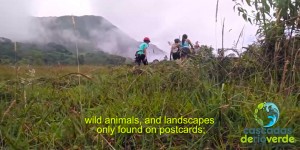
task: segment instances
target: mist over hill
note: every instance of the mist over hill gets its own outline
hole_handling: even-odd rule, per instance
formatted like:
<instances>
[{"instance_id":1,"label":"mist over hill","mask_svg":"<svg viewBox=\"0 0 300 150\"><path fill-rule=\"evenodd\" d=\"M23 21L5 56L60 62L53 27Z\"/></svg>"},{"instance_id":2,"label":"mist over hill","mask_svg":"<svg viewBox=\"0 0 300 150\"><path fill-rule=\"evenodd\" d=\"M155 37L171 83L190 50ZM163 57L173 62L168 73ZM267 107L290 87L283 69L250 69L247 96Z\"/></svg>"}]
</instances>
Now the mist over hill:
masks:
<instances>
[{"instance_id":1,"label":"mist over hill","mask_svg":"<svg viewBox=\"0 0 300 150\"><path fill-rule=\"evenodd\" d=\"M124 57L110 54L100 51L88 52L78 54L78 62L77 59L77 53L71 51L63 45L52 42L45 44L38 44L26 42L16 42L16 43L11 40L6 38L0 37L0 64L15 64L46 65L77 65L78 63L81 65L120 65L133 60L129 60Z\"/></svg>"},{"instance_id":2,"label":"mist over hill","mask_svg":"<svg viewBox=\"0 0 300 150\"><path fill-rule=\"evenodd\" d=\"M0 62L3 64L10 64L16 61L20 63L31 64L76 64L77 56L77 49L78 47L78 52L80 64L113 64L111 65L121 64L127 62L132 62L136 51L140 43L123 32L114 25L104 18L100 16L81 16L79 17L65 16L59 17L32 17L28 23L28 34L24 34L22 40L16 36L11 35L9 39L0 33ZM160 49L155 45L150 44L148 52L148 59L150 62L156 59L161 59L166 55L165 52ZM14 51L14 42L17 41L17 52L16 57Z\"/></svg>"},{"instance_id":3,"label":"mist over hill","mask_svg":"<svg viewBox=\"0 0 300 150\"><path fill-rule=\"evenodd\" d=\"M60 17L36 17L32 19L30 31L33 35L31 41L41 43L47 43L52 42L63 45L67 48L72 51L76 51L76 43L78 44L79 52L103 51L110 54L113 54L125 57L133 58L136 51L140 42L132 38L119 29L114 25L104 18L100 16L86 16L74 17L74 23L72 16L64 16ZM157 46L150 44L149 50L150 56L149 60L160 58L165 55L165 52L158 48ZM73 29L75 24L75 30Z\"/></svg>"}]
</instances>

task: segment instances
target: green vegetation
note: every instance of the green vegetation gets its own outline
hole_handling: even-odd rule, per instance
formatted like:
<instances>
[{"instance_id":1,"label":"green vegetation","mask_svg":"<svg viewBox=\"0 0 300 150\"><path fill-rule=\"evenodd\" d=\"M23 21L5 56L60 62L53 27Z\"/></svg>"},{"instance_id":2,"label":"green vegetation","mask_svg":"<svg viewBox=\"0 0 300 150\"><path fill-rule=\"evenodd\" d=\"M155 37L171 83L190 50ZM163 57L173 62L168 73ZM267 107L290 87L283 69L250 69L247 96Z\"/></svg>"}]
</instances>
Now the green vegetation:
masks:
<instances>
[{"instance_id":1,"label":"green vegetation","mask_svg":"<svg viewBox=\"0 0 300 150\"><path fill-rule=\"evenodd\" d=\"M238 10L238 14L241 15L241 13L245 21L258 25L259 29L257 30L257 34L261 39L258 43L260 47L259 54L259 58L263 63L265 68L273 70L277 74L276 79L281 81L282 89L287 83L287 86L293 86L295 78L299 76L298 74L297 76L294 69L299 65L298 61L299 57L300 37L299 38L300 24L300 1L296 0L250 0L242 1L233 0L236 4L233 8ZM242 4L244 2L253 9L252 13L246 10Z\"/></svg>"},{"instance_id":2,"label":"green vegetation","mask_svg":"<svg viewBox=\"0 0 300 150\"><path fill-rule=\"evenodd\" d=\"M188 149L201 149L208 148L217 149L251 147L251 145L244 145L238 142L244 128L258 127L253 115L255 109L260 102L269 101L276 103L280 110L280 118L275 127L288 127L293 128L293 135L299 140L300 127L299 92L278 92L278 84L269 75L269 78L264 77L263 69L259 67L245 67L250 61L230 59L219 60L216 58L204 59L198 56L185 63L183 67L173 62L165 62L135 69L130 66L112 67L103 67L81 66L81 77L76 76L76 67L34 67L35 71L31 68L23 67L17 68L17 72L12 68L5 66L1 67L0 105L1 123L0 131L1 147L5 148L26 149L107 149L111 148L120 149ZM204 126L208 134L141 134L119 134L115 135L99 134L95 131L97 125L86 125L83 118L92 116L121 117L130 117L134 116L139 118L167 116L172 117L211 117L215 119L215 124L211 126ZM299 142L294 145L270 145L264 148L296 148Z\"/></svg>"},{"instance_id":3,"label":"green vegetation","mask_svg":"<svg viewBox=\"0 0 300 150\"><path fill-rule=\"evenodd\" d=\"M17 64L26 65L28 64L33 65L60 65L58 64L67 65L77 65L77 58L76 53L74 53L62 45L54 43L48 43L47 45L43 45L23 43L17 43L16 52L14 50L14 44L11 40L4 38L0 38L0 64L13 64L16 62ZM88 52L80 53L78 57L79 64L82 65L86 64L87 65L114 65L125 64L126 58L120 56L112 55L106 53L101 51L95 51L93 52Z\"/></svg>"},{"instance_id":4,"label":"green vegetation","mask_svg":"<svg viewBox=\"0 0 300 150\"><path fill-rule=\"evenodd\" d=\"M207 149L300 149L300 77L299 56L300 40L297 36L284 34L284 30L291 26L291 33L299 28L298 16L293 20L300 5L297 1L270 1L245 0L248 5L254 5L257 14L254 21L249 20L247 12L236 0L237 8L246 21L256 22L260 27L261 41L248 46L247 51L233 58L224 56L224 47L219 53L221 57L215 57L211 54L213 49L203 45L198 53L190 59L182 63L178 63L174 61L165 61L147 66L135 67L129 65L115 66L105 66L80 65L80 72L76 66L60 66L54 67L50 65L40 66L40 64L55 64L59 61L68 64L77 64L74 54L62 46L52 43L42 47L35 45L29 45L18 43L17 54L14 50L13 42L6 41L1 43L1 64L12 64L16 59L19 64L26 64L33 61L34 66L10 65L0 65L0 147L4 149ZM214 125L203 125L207 134L117 134L113 135L105 134L100 134L96 132L97 125L86 125L84 118L93 116L114 117L136 117L142 120L149 117L201 117L214 118ZM259 124L255 121L254 114L256 107L263 102L274 102L278 107L280 112L279 121L272 127L292 128L292 136L296 138L296 143L290 144L244 144L240 141L244 128L260 128ZM112 58L101 52L80 54L78 59L81 64L113 64L124 61L121 57ZM277 10L276 21L268 20L266 16L271 8Z\"/></svg>"}]
</instances>

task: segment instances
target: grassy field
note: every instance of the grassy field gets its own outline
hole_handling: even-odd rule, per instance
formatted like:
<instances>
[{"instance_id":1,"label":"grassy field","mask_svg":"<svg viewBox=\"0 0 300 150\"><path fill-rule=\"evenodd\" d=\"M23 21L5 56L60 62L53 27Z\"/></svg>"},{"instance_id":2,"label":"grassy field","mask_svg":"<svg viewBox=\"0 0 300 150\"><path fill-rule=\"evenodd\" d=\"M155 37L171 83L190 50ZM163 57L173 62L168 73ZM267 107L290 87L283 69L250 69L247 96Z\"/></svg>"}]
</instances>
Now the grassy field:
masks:
<instances>
[{"instance_id":1,"label":"grassy field","mask_svg":"<svg viewBox=\"0 0 300 150\"><path fill-rule=\"evenodd\" d=\"M278 91L278 86L270 82L266 82L260 72L255 72L241 77L227 76L222 80L217 75L219 70L214 70L212 64L187 64L183 67L173 62L167 61L155 65L143 66L138 68L128 65L111 67L87 66L80 66L80 74L76 74L77 66L48 67L44 66L35 66L31 67L23 66L16 68L9 66L0 66L0 147L4 149L208 149L247 149L251 148L262 149L299 149L300 127L300 111L299 106L300 102L300 91L287 94ZM97 125L86 124L84 118L93 116L116 117L136 117L142 120L148 117L158 117L162 116L173 117L203 117L214 118L214 125L203 125L206 134L130 134L100 134L96 132ZM293 144L278 145L274 144L259 145L243 144L239 141L244 128L258 128L259 126L253 117L254 111L258 104L265 101L275 102L280 110L279 120L274 127L287 128L293 128L292 136L296 137L297 142Z\"/></svg>"}]
</instances>

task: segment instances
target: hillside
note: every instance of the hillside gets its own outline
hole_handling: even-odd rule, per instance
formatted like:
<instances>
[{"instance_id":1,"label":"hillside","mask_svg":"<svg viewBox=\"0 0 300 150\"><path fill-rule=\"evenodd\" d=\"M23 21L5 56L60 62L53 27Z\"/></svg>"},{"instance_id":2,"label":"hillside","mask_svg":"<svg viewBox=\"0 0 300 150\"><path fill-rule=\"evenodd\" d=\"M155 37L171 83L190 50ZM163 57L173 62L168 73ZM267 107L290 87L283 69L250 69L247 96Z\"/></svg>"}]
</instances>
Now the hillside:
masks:
<instances>
[{"instance_id":1,"label":"hillside","mask_svg":"<svg viewBox=\"0 0 300 150\"><path fill-rule=\"evenodd\" d=\"M64 16L60 17L35 17L31 19L30 33L32 33L31 38L25 41L17 41L18 43L16 57L14 51L14 45L11 39L0 36L0 64L10 64L16 61L21 64L36 64L40 65L63 64L73 65L77 63L77 54L76 43L78 47L79 57L79 63L82 64L95 65L99 64L104 65L110 64L111 65L123 64L126 62L132 62L138 46L141 42L132 38L123 32L114 25L104 18L99 16L88 16L74 17L75 24L73 24L72 16ZM148 53L150 54L148 59L150 62L156 59L164 58L164 52L155 45L151 44L150 45Z\"/></svg>"},{"instance_id":2,"label":"hillside","mask_svg":"<svg viewBox=\"0 0 300 150\"><path fill-rule=\"evenodd\" d=\"M65 46L72 51L76 51L75 50L76 41L80 52L103 51L111 54L115 54L120 56L133 58L136 50L140 42L132 38L126 34L117 27L104 18L100 16L88 16L74 17L75 27L75 32L74 29L74 25L72 20L72 16L63 16L61 17L37 17L33 18L32 23L32 28L30 29L35 36L32 42L45 43L54 42ZM165 53L155 45L150 45L151 53L152 57L161 56Z\"/></svg>"},{"instance_id":3,"label":"hillside","mask_svg":"<svg viewBox=\"0 0 300 150\"><path fill-rule=\"evenodd\" d=\"M41 43L37 44L25 42L17 42L16 47L16 52L13 50L15 49L14 42L11 40L6 38L0 37L0 64L14 64L15 62L19 64L43 65L60 65L58 64L67 65L77 65L77 56L75 52L70 50L66 46L52 42L48 43L42 44ZM124 64L127 58L123 57L109 54L102 51L95 51L93 52L87 52L79 54L78 60L81 65L85 64L88 65L115 65Z\"/></svg>"}]
</instances>

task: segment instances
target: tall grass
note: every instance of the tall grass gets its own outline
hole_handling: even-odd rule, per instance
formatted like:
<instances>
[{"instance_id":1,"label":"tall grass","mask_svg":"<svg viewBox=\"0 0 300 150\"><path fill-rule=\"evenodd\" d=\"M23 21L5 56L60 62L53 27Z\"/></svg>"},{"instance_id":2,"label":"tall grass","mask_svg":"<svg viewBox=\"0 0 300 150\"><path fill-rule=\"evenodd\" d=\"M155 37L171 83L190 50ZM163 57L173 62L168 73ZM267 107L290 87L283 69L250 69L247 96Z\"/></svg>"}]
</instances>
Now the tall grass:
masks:
<instances>
[{"instance_id":1,"label":"tall grass","mask_svg":"<svg viewBox=\"0 0 300 150\"><path fill-rule=\"evenodd\" d=\"M101 67L81 66L81 72L89 76L81 78L81 84L76 83L77 77L71 74L74 67L66 67L61 71L57 68L35 67L36 74L31 86L22 84L18 81L13 82L2 79L0 83L0 113L3 120L0 125L0 147L10 149L205 149L222 149L249 148L254 145L244 145L238 142L244 128L258 127L258 124L254 121L253 114L256 105L264 101L271 101L277 104L280 109L280 119L275 127L293 127L294 135L299 140L300 126L299 93L293 93L285 95L277 91L276 84L266 83L260 72L252 73L242 79L236 74L226 74L221 83L214 69L216 64L212 61L205 62L200 58L196 62L191 61L183 67L178 66L175 62L163 62L159 64L134 69L129 66L111 67ZM92 116L117 117L129 117L134 116L140 118L167 116L172 117L211 117L216 119L214 125L204 126L207 134L120 134L112 135L95 133L96 125L86 125L83 118ZM17 85L17 92L16 103L12 100L13 88ZM14 73L5 66L0 66L0 70L5 67L7 72L0 72L7 76ZM269 145L265 149L278 148L283 148L279 145ZM24 107L26 101L18 101L24 99L23 92L26 92L27 106ZM27 78L21 72L27 69L20 68L20 77ZM295 146L287 145L290 149L299 147L298 142ZM51 76L45 77L50 72L55 72Z\"/></svg>"}]
</instances>

